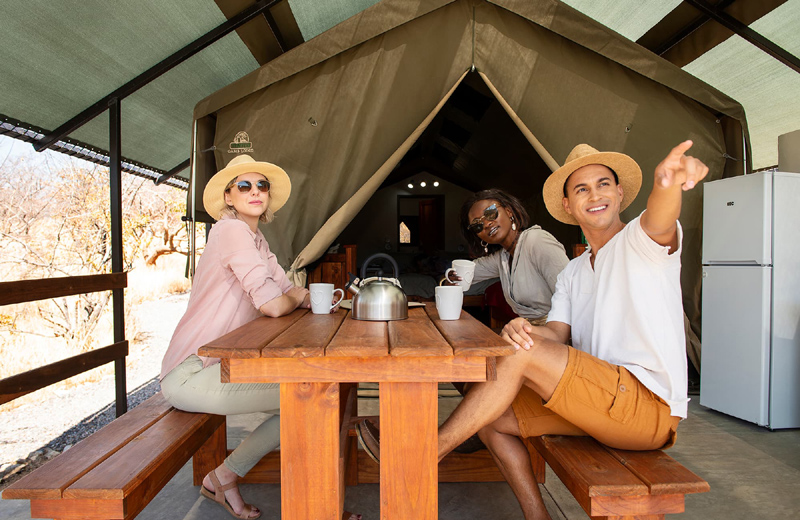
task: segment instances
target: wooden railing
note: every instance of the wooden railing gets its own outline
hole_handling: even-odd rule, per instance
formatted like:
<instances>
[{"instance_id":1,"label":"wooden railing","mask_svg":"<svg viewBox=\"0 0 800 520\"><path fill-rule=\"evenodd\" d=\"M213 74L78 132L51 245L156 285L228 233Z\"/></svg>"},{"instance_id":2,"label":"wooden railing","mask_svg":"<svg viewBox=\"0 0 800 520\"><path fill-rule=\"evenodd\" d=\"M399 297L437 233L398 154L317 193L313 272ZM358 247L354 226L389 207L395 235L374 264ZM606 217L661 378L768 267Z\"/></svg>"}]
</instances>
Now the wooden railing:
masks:
<instances>
[{"instance_id":1,"label":"wooden railing","mask_svg":"<svg viewBox=\"0 0 800 520\"><path fill-rule=\"evenodd\" d=\"M117 408L117 415L125 411L126 403L119 403L119 395L125 395L124 359L128 354L128 341L123 341L71 357L16 375L0 379L0 405L24 395L113 361L117 362L116 380ZM122 289L127 288L127 273L122 273L107 274L6 282L0 282L0 306L109 290ZM114 316L115 320L125 318Z\"/></svg>"}]
</instances>

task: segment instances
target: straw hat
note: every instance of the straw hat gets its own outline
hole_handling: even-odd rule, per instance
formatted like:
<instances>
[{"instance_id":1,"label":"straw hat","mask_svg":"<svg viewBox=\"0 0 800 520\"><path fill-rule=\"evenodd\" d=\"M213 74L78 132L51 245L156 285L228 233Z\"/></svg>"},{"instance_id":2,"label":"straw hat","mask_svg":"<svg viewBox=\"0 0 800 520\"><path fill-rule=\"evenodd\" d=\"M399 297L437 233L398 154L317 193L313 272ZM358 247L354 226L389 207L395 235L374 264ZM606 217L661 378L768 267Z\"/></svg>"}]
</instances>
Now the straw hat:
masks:
<instances>
[{"instance_id":1,"label":"straw hat","mask_svg":"<svg viewBox=\"0 0 800 520\"><path fill-rule=\"evenodd\" d=\"M620 211L626 209L633 201L641 188L642 176L640 167L630 156L615 152L601 152L586 144L578 144L569 154L563 166L552 173L545 182L543 188L543 197L547 208L550 214L559 221L569 224L578 225L576 219L564 210L562 200L564 196L564 185L571 174L581 167L593 164L600 164L612 169L618 175L619 183L623 189L623 199L621 203Z\"/></svg>"},{"instance_id":2,"label":"straw hat","mask_svg":"<svg viewBox=\"0 0 800 520\"><path fill-rule=\"evenodd\" d=\"M257 161L248 155L239 155L228 163L228 165L213 176L204 188L203 203L207 213L217 221L220 217L220 212L227 207L224 198L224 191L229 182L240 175L247 173L256 173L264 175L270 183L269 200L269 208L276 213L287 201L291 192L291 182L286 172L281 168L271 163Z\"/></svg>"}]
</instances>

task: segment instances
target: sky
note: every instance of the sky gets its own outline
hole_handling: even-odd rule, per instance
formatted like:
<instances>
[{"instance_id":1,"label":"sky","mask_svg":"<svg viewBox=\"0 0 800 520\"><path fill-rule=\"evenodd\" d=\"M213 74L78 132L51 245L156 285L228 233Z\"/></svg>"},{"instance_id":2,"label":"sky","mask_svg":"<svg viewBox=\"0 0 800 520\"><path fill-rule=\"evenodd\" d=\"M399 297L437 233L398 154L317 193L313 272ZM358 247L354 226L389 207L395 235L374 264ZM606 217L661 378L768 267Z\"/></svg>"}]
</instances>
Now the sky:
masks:
<instances>
[{"instance_id":1,"label":"sky","mask_svg":"<svg viewBox=\"0 0 800 520\"><path fill-rule=\"evenodd\" d=\"M9 137L0 135L0 168L8 162L13 162L18 159L23 159L27 162L31 162L55 169L70 163L91 168L97 167L94 164L79 158L71 157L58 152L47 150L43 152L36 152L31 144Z\"/></svg>"},{"instance_id":2,"label":"sky","mask_svg":"<svg viewBox=\"0 0 800 520\"><path fill-rule=\"evenodd\" d=\"M33 149L32 145L6 136L0 136L0 163L3 163L7 160L26 155L29 153L33 153Z\"/></svg>"}]
</instances>

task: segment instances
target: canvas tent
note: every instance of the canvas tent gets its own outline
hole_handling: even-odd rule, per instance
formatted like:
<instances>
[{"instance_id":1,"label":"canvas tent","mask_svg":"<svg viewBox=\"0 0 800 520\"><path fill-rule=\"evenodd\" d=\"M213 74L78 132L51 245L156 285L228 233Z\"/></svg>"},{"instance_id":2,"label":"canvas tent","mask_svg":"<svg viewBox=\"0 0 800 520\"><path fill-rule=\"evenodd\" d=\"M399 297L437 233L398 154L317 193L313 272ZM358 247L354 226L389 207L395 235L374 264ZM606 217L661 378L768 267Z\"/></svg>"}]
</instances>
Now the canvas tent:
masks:
<instances>
[{"instance_id":1,"label":"canvas tent","mask_svg":"<svg viewBox=\"0 0 800 520\"><path fill-rule=\"evenodd\" d=\"M696 142L691 152L710 165L709 179L743 174L749 159L747 127L743 108L732 99L562 3L552 0L384 0L276 59L198 103L194 112L190 209L198 220L203 220L202 191L208 179L238 153L246 152L258 159L280 164L292 178L293 194L274 225L263 229L274 252L297 280L303 280L302 268L320 257L397 166L463 82L482 81L535 152L528 176L517 173L511 183L524 191L538 185L581 142L633 156L646 172L642 191L645 195L653 185L649 173L673 145L689 137ZM702 188L686 193L681 221L684 230L683 283L685 309L695 331L699 332L701 214ZM628 220L643 210L647 197L642 194L622 216ZM486 173L483 188L491 187L503 171Z\"/></svg>"}]
</instances>

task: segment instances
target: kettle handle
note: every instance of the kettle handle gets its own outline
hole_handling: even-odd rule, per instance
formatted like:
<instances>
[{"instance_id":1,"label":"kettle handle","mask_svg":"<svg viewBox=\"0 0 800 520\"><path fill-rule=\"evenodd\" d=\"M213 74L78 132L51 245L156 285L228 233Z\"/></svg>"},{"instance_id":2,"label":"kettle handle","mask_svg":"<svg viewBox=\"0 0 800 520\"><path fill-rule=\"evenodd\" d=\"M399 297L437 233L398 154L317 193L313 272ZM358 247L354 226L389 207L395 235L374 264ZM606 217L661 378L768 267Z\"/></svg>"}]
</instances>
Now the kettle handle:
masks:
<instances>
[{"instance_id":1,"label":"kettle handle","mask_svg":"<svg viewBox=\"0 0 800 520\"><path fill-rule=\"evenodd\" d=\"M362 266L361 273L361 278L362 280L366 279L366 272L367 268L372 261L379 258L387 259L391 263L394 270L394 278L397 278L399 275L399 269L398 265L395 260L390 256L384 253L376 253L371 256L366 260Z\"/></svg>"}]
</instances>

